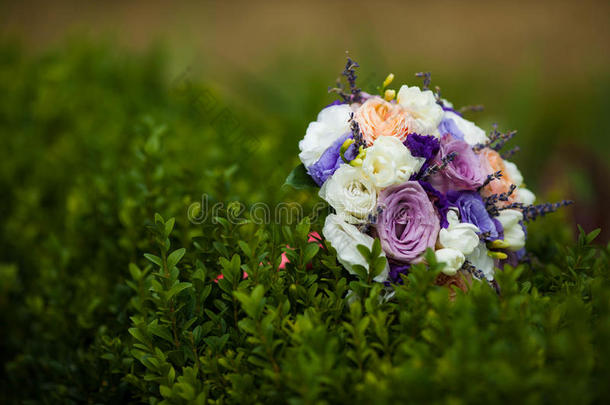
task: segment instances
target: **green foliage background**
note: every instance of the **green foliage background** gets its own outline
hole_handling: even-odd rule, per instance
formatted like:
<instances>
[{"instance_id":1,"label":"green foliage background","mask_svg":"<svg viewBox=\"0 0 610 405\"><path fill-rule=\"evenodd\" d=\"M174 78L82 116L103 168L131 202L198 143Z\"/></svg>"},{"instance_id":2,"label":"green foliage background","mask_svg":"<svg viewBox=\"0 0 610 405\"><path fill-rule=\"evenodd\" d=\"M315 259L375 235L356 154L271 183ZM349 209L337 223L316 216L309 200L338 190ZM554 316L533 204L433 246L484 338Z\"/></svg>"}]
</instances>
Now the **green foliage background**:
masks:
<instances>
[{"instance_id":1,"label":"green foliage background","mask_svg":"<svg viewBox=\"0 0 610 405\"><path fill-rule=\"evenodd\" d=\"M315 76L291 86L291 95L303 104L286 104L255 86L245 91L260 104L248 107L191 77L168 77L162 51L137 56L120 53L111 46L77 42L35 58L10 43L0 46L0 210L2 214L0 236L0 401L10 403L346 403L603 403L610 400L610 290L607 246L595 246L593 232L574 238L561 213L530 226L531 264L497 274L503 296L478 283L451 303L447 289L432 285L437 269L416 268L388 303L379 299L381 287L348 275L338 264L332 247L307 242L309 229L320 230L320 222L293 224L229 223L226 203L216 220L199 225L187 221L187 208L207 192L211 203L239 200L245 203L295 201L311 208L316 198L309 193L280 190L284 177L296 163L296 143L314 112L328 101L323 80ZM285 270L276 271L283 250L292 260ZM532 154L538 138L524 138ZM356 292L353 300L345 297L349 288Z\"/></svg>"}]
</instances>

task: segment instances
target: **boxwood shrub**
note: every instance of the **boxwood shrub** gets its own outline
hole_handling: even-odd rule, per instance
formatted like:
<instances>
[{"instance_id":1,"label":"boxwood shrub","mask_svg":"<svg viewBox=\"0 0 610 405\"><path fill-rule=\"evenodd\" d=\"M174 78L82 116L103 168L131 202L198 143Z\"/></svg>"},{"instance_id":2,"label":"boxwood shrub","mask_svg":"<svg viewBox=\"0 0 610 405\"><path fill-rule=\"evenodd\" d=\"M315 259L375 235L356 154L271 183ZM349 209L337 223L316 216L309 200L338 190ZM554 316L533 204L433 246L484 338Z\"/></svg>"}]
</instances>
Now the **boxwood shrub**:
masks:
<instances>
[{"instance_id":1,"label":"boxwood shrub","mask_svg":"<svg viewBox=\"0 0 610 405\"><path fill-rule=\"evenodd\" d=\"M277 203L286 200L313 206L316 197L305 192L281 191L281 181L295 161L276 157L294 156L296 116L276 117L271 123L224 99L212 86L195 79L177 84L168 77L162 51L133 56L116 50L112 45L73 42L40 56L28 55L13 43L0 45L0 176L2 224L0 231L0 399L4 403L133 403L200 404L245 403L604 403L610 400L610 281L608 273L608 247L595 244L596 231L572 233L560 214L531 225L528 263L497 273L501 295L482 283L473 283L467 293L434 285L438 266L415 266L391 299L384 299L383 286L347 273L339 264L332 246L307 241L310 230L320 231L320 215L305 216L296 222L280 217L261 225L246 213L236 222L233 201ZM205 221L195 224L187 215L204 193L211 203L224 203ZM291 262L279 269L283 252ZM243 148L248 139L257 141Z\"/></svg>"}]
</instances>

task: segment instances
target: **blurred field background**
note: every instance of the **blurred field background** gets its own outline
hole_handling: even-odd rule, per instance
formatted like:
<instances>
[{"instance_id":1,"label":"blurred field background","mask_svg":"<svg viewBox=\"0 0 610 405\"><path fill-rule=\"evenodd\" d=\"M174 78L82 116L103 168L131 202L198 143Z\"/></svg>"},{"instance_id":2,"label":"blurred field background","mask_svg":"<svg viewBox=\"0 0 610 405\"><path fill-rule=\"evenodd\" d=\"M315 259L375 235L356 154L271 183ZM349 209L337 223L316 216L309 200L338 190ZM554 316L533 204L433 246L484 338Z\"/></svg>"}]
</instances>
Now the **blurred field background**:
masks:
<instances>
[{"instance_id":1,"label":"blurred field background","mask_svg":"<svg viewBox=\"0 0 610 405\"><path fill-rule=\"evenodd\" d=\"M279 187L297 162L298 144L309 122L334 98L326 92L344 67L346 49L361 65L360 84L371 92L392 71L397 83L420 84L414 72L431 71L433 81L456 106L483 104L486 110L466 116L488 131L495 121L502 130L518 129L513 145L522 147L514 159L540 201L575 200L575 206L530 225L528 248L534 255L536 288L548 293L565 280L562 246L571 246L577 222L588 231L601 226L601 241L610 239L610 216L608 212L610 131L606 122L610 108L610 3L586 1L492 2L200 2L22 2L0 2L0 294L0 332L0 386L0 399L46 398L47 403L82 403L97 397L102 404L129 391L128 383L108 360L109 353L127 347L134 292L127 286L129 263L147 266L143 253L151 251L152 240L146 229L156 211L177 220L172 245L187 247L191 259L202 259L216 272L218 254L193 242L206 233L217 237L218 228L189 224L186 210L206 192L211 202L265 202L296 201L312 206L315 196ZM565 363L570 374L583 355L580 347L570 339L561 342L574 361ZM571 393L577 397L607 380L601 372ZM600 321L595 333L605 343L605 323ZM109 346L109 337L121 337L125 345ZM580 330L566 327L566 331L580 337ZM502 359L513 359L512 352L502 352ZM274 238L276 249L287 243Z\"/></svg>"},{"instance_id":2,"label":"blurred field background","mask_svg":"<svg viewBox=\"0 0 610 405\"><path fill-rule=\"evenodd\" d=\"M515 158L530 185L542 199L572 198L578 202L570 212L572 219L589 229L602 225L604 238L608 240L610 217L607 213L610 133L605 119L610 108L610 24L610 3L602 1L478 2L361 2L170 2L150 1L82 3L61 1L52 3L25 1L0 5L2 41L17 45L29 57L85 44L105 44L110 50L108 57L124 57L128 54L144 54L160 50L159 69L172 90L191 81L204 83L218 94L213 99L233 113L248 114L260 142L260 154L274 163L260 167L256 175L268 181L252 183L255 187L241 189L243 200L278 199L277 189L283 177L296 162L297 143L310 120L331 98L325 91L342 69L346 50L361 64L362 87L374 89L390 71L397 75L397 82L420 84L412 73L431 70L434 84L440 86L445 96L457 105L484 104L486 111L468 115L487 130L496 121L502 129L519 129L515 143L523 149ZM207 133L208 142L218 142L218 133Z\"/></svg>"}]
</instances>

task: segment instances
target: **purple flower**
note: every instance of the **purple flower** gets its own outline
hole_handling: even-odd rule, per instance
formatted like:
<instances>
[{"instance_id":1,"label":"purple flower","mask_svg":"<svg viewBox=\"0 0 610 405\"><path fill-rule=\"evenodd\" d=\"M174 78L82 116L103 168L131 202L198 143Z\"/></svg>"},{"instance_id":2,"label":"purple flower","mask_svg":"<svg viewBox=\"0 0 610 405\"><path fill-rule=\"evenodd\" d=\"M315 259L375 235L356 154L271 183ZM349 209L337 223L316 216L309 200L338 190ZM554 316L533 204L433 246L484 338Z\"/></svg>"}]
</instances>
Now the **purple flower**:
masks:
<instances>
[{"instance_id":1,"label":"purple flower","mask_svg":"<svg viewBox=\"0 0 610 405\"><path fill-rule=\"evenodd\" d=\"M386 281L386 287L393 283L400 284L404 284L400 274L409 274L410 265L408 264L397 263L389 260L389 269L388 277L389 281Z\"/></svg>"},{"instance_id":2,"label":"purple flower","mask_svg":"<svg viewBox=\"0 0 610 405\"><path fill-rule=\"evenodd\" d=\"M444 135L446 134L450 134L457 139L464 140L464 135L462 131L458 127L454 120L450 118L444 118L441 122L438 127L440 134Z\"/></svg>"},{"instance_id":3,"label":"purple flower","mask_svg":"<svg viewBox=\"0 0 610 405\"><path fill-rule=\"evenodd\" d=\"M378 201L383 210L378 217L376 228L383 249L388 257L397 261L407 263L417 259L428 247L434 247L440 228L439 217L426 192L417 181L408 181L401 184L389 187L381 191Z\"/></svg>"},{"instance_id":4,"label":"purple flower","mask_svg":"<svg viewBox=\"0 0 610 405\"><path fill-rule=\"evenodd\" d=\"M441 139L439 154L435 157L435 163L440 165L444 157L451 153L456 153L456 157L442 170L430 176L430 182L435 188L444 193L450 190L475 190L484 183L487 174L484 168L480 156L474 153L470 145L463 141L446 134Z\"/></svg>"},{"instance_id":5,"label":"purple flower","mask_svg":"<svg viewBox=\"0 0 610 405\"><path fill-rule=\"evenodd\" d=\"M352 133L348 132L337 139L322 155L314 164L307 168L308 173L320 187L339 167L343 162L340 155L340 148L346 140L353 137ZM357 154L357 148L352 144L346 151L344 155L346 159L351 160L355 158Z\"/></svg>"},{"instance_id":6,"label":"purple flower","mask_svg":"<svg viewBox=\"0 0 610 405\"><path fill-rule=\"evenodd\" d=\"M426 158L426 160L418 172L412 176L411 180L418 178L421 174L425 172L432 162L432 160L438 153L440 149L440 143L438 139L433 136L413 134L409 134L405 140L404 143L410 151L413 156Z\"/></svg>"},{"instance_id":7,"label":"purple flower","mask_svg":"<svg viewBox=\"0 0 610 405\"><path fill-rule=\"evenodd\" d=\"M444 104L441 105L443 111L447 111L455 113L457 115L462 116L462 113L455 109Z\"/></svg>"},{"instance_id":8,"label":"purple flower","mask_svg":"<svg viewBox=\"0 0 610 405\"><path fill-rule=\"evenodd\" d=\"M337 99L339 100L335 100L326 106L325 108L328 107L335 105L338 105L345 104L345 101L341 100Z\"/></svg>"},{"instance_id":9,"label":"purple flower","mask_svg":"<svg viewBox=\"0 0 610 405\"><path fill-rule=\"evenodd\" d=\"M481 232L487 235L486 240L494 240L503 238L503 231L502 226L497 219L490 216L481 197L477 192L471 191L463 191L459 192L451 192L447 193L447 198L450 204L456 206L460 213L461 221L473 224L478 227Z\"/></svg>"},{"instance_id":10,"label":"purple flower","mask_svg":"<svg viewBox=\"0 0 610 405\"><path fill-rule=\"evenodd\" d=\"M438 139L433 136L427 135L409 134L406 139L404 143L408 148L413 156L419 157L423 157L427 159L431 159L436 156L440 148L440 144Z\"/></svg>"}]
</instances>

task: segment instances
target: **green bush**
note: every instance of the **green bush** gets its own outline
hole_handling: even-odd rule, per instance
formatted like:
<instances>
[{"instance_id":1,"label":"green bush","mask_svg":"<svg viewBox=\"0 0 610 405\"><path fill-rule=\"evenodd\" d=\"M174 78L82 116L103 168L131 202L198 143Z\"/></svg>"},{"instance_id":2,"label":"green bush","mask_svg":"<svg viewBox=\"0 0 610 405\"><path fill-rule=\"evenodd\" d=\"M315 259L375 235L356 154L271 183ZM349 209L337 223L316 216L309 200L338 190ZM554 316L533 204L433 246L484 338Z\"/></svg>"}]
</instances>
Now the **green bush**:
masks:
<instances>
[{"instance_id":1,"label":"green bush","mask_svg":"<svg viewBox=\"0 0 610 405\"><path fill-rule=\"evenodd\" d=\"M547 218L529 227L531 263L497 274L501 295L479 282L450 301L448 288L435 286L436 266L414 268L389 301L380 298L386 292L365 277L352 277L338 265L332 247L307 241L310 230L320 230L320 221L312 215L295 224L280 223L259 224L246 214L239 223L230 220L238 207L229 201L276 203L285 199L312 206L316 201L306 192L286 195L278 186L295 162L296 116L264 120L224 100L217 91L194 80L175 82L165 75L162 51L134 57L115 52L111 46L75 43L36 59L9 45L0 46L0 150L0 173L2 225L0 232L0 359L0 400L19 403L345 403L606 403L610 397L610 278L608 274L608 248L594 245L595 232L582 232L574 242L561 217ZM205 191L211 202L226 204L200 225L188 221L187 212ZM278 269L283 251L291 261L284 269Z\"/></svg>"}]
</instances>

